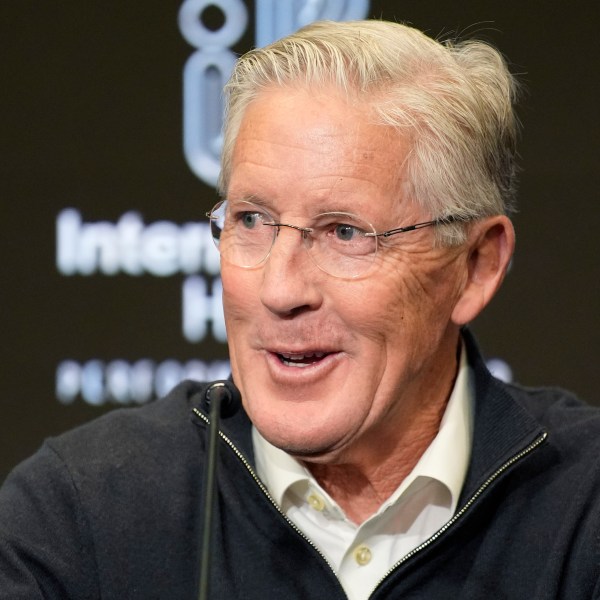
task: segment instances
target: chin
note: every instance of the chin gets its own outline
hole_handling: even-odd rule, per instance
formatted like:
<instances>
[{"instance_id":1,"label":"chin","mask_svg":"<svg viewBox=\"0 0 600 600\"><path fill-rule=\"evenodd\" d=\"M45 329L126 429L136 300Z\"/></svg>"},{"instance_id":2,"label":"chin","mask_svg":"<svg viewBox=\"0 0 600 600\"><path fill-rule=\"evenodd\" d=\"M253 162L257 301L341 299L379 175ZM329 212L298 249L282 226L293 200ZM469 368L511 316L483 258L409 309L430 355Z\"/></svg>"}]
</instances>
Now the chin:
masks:
<instances>
[{"instance_id":1,"label":"chin","mask_svg":"<svg viewBox=\"0 0 600 600\"><path fill-rule=\"evenodd\" d=\"M307 443L306 440L286 440L270 439L263 435L273 445L296 459L300 461L311 463L332 463L340 452L335 448L335 444L323 441L317 442L313 444Z\"/></svg>"},{"instance_id":2,"label":"chin","mask_svg":"<svg viewBox=\"0 0 600 600\"><path fill-rule=\"evenodd\" d=\"M328 462L341 452L349 433L339 425L344 425L338 422L338 428L332 430L331 423L336 417L325 417L315 424L314 407L312 411L313 418L298 415L294 410L288 408L283 420L279 414L274 420L264 415L250 414L251 419L263 437L273 445L299 460L304 460L308 462Z\"/></svg>"}]
</instances>

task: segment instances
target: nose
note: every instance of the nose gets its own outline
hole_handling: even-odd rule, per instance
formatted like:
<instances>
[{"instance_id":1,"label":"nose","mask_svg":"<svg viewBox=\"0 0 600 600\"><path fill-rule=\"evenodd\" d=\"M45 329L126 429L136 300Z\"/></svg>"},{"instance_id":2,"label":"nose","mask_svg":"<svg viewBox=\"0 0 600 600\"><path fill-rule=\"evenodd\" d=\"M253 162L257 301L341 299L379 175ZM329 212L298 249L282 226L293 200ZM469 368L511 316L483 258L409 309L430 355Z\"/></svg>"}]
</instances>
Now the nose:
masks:
<instances>
[{"instance_id":1,"label":"nose","mask_svg":"<svg viewBox=\"0 0 600 600\"><path fill-rule=\"evenodd\" d=\"M287 317L311 310L315 310L322 304L322 297L318 283L322 275L321 271L312 262L305 247L305 239L301 228L280 227L276 239L269 256L263 268L263 278L260 293L261 302L269 311L280 316Z\"/></svg>"}]
</instances>

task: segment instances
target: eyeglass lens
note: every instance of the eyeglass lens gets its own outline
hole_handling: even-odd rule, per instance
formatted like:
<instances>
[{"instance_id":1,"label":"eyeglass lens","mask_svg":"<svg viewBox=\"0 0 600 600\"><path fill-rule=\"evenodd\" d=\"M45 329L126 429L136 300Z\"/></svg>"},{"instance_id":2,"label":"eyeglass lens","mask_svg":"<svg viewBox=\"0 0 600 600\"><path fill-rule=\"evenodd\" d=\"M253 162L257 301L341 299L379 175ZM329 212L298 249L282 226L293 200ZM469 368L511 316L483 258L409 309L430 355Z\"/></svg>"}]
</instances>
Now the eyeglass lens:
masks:
<instances>
[{"instance_id":1,"label":"eyeglass lens","mask_svg":"<svg viewBox=\"0 0 600 600\"><path fill-rule=\"evenodd\" d=\"M302 237L313 262L324 271L335 277L354 278L364 274L373 263L377 250L377 238L372 235L375 231L371 225L357 216L349 213L324 213L314 218L308 228L300 229L294 226ZM283 223L277 223L265 209L247 201L242 201L232 204L227 201L221 201L210 213L211 232L215 243L223 259L235 265L247 268L256 267L266 260L269 255L281 228L291 226Z\"/></svg>"}]
</instances>

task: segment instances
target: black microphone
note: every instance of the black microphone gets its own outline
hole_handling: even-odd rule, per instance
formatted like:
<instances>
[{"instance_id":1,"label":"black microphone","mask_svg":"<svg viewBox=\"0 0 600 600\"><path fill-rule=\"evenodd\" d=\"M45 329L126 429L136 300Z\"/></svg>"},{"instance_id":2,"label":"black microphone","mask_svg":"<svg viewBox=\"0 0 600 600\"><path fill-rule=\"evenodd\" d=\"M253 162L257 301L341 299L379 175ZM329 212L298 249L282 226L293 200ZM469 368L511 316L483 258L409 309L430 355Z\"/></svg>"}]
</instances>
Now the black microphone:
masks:
<instances>
[{"instance_id":1,"label":"black microphone","mask_svg":"<svg viewBox=\"0 0 600 600\"><path fill-rule=\"evenodd\" d=\"M210 572L211 546L213 523L213 513L216 502L215 484L216 476L216 466L218 454L218 443L219 422L221 417L227 418L233 416L239 409L241 405L241 393L231 381L221 380L212 383L207 389L204 396L204 400L209 412L209 421L206 434L207 440L206 461L204 474L203 495L203 532L202 536L199 593L198 600L208 600Z\"/></svg>"},{"instance_id":2,"label":"black microphone","mask_svg":"<svg viewBox=\"0 0 600 600\"><path fill-rule=\"evenodd\" d=\"M230 380L220 380L212 383L205 392L205 401L210 413L211 421L213 416L212 411L213 406L217 403L217 418L221 417L226 418L233 416L239 410L241 403L241 394L235 385Z\"/></svg>"}]
</instances>

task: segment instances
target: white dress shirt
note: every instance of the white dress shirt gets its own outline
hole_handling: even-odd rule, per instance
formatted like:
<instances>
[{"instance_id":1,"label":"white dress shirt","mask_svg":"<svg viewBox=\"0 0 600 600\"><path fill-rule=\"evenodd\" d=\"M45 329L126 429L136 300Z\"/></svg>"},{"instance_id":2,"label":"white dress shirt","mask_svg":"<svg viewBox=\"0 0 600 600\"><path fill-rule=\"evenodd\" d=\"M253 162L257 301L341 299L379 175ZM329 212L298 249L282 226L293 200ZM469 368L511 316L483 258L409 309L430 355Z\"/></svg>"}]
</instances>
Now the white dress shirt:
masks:
<instances>
[{"instance_id":1,"label":"white dress shirt","mask_svg":"<svg viewBox=\"0 0 600 600\"><path fill-rule=\"evenodd\" d=\"M414 468L390 497L380 507L378 511L358 526L347 518L339 506L318 483L301 463L268 442L253 427L253 441L258 475L287 517L316 545L332 566L350 600L365 600L393 565L439 530L454 514L469 463L472 435L472 420L473 380L463 347L457 377L437 434Z\"/></svg>"}]
</instances>

